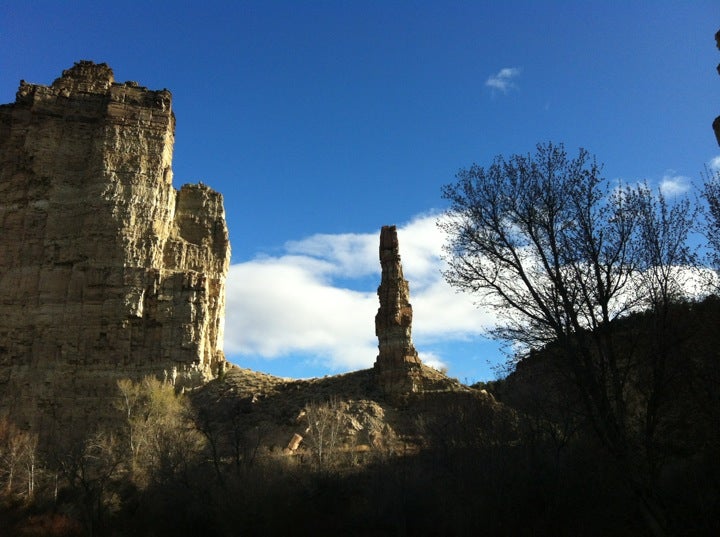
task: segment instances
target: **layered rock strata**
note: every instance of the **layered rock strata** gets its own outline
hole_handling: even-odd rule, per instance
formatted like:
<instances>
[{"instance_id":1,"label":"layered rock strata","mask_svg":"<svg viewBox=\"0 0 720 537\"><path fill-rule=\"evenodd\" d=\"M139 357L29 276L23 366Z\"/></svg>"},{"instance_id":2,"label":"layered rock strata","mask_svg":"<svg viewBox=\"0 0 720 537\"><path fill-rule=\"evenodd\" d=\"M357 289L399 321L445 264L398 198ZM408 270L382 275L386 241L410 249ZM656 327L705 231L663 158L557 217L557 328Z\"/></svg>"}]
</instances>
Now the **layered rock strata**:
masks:
<instances>
[{"instance_id":1,"label":"layered rock strata","mask_svg":"<svg viewBox=\"0 0 720 537\"><path fill-rule=\"evenodd\" d=\"M401 394L415 392L421 389L422 365L411 339L412 317L412 307L409 301L409 286L403 275L396 226L385 226L381 228L379 254L382 271L381 282L377 292L380 304L375 320L375 329L378 340L379 352L374 367L378 384L386 394Z\"/></svg>"},{"instance_id":2,"label":"layered rock strata","mask_svg":"<svg viewBox=\"0 0 720 537\"><path fill-rule=\"evenodd\" d=\"M117 83L108 65L81 61L48 86L20 82L15 103L0 106L0 364L0 414L8 413L27 426L41 427L47 418L61 423L98 418L110 409L118 378L156 375L184 386L195 386L215 376L225 365L222 349L225 280L229 262L229 245L222 195L201 184L173 188L171 167L175 122L169 90L152 91L133 82Z\"/></svg>"}]
</instances>

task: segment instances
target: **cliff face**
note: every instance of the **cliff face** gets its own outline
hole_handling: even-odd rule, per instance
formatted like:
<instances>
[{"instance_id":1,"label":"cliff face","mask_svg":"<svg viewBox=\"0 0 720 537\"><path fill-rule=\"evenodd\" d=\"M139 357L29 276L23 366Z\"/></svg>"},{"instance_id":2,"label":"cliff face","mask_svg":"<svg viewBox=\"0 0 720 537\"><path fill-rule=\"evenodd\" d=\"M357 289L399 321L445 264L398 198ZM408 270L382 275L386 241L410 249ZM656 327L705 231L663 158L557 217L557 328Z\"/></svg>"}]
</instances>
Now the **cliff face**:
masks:
<instances>
[{"instance_id":1,"label":"cliff face","mask_svg":"<svg viewBox=\"0 0 720 537\"><path fill-rule=\"evenodd\" d=\"M409 286L403 275L396 226L383 226L381 230L379 253L382 272L378 294L380 306L375 319L376 333L379 345L379 353L374 366L378 382L382 390L388 394L399 394L415 392L421 389L421 379L422 373L421 362L412 342L411 334L412 322L412 307L409 301Z\"/></svg>"},{"instance_id":2,"label":"cliff face","mask_svg":"<svg viewBox=\"0 0 720 537\"><path fill-rule=\"evenodd\" d=\"M15 104L0 106L0 358L0 414L8 412L25 425L40 426L42 419L79 420L101 416L116 392L117 378L165 375L180 385L195 386L215 376L225 363L221 348L224 311L224 285L229 262L229 245L222 196L202 184L173 189L171 165L175 123L169 90L151 91L132 82L117 84L108 65L79 62L48 87L21 82Z\"/></svg>"}]
</instances>

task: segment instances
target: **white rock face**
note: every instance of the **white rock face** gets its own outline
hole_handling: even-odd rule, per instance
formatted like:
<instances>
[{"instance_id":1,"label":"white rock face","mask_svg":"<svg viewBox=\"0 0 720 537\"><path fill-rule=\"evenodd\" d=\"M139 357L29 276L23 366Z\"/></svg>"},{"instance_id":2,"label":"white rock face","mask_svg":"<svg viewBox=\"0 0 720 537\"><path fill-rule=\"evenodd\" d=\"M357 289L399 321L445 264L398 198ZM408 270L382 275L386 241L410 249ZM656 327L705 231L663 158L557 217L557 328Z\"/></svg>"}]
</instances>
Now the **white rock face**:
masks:
<instances>
[{"instance_id":1,"label":"white rock face","mask_svg":"<svg viewBox=\"0 0 720 537\"><path fill-rule=\"evenodd\" d=\"M108 65L79 62L48 87L21 82L15 103L0 106L0 364L0 414L10 413L21 426L43 428L78 420L95 420L111 414L117 378L177 373L176 384L193 387L213 377L225 366L222 352L225 282L230 256L222 196L202 184L173 189L171 166L175 123L169 90L151 91L132 82L117 84Z\"/></svg>"}]
</instances>

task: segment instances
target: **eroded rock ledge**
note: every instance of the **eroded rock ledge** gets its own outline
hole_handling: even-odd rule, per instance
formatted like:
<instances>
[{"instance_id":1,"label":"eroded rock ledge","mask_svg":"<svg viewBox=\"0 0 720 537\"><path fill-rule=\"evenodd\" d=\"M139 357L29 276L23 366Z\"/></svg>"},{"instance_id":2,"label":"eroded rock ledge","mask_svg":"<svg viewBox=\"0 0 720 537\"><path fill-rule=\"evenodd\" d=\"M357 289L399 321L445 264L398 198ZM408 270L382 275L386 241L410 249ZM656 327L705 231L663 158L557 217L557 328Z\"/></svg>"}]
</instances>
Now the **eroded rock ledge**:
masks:
<instances>
[{"instance_id":1,"label":"eroded rock ledge","mask_svg":"<svg viewBox=\"0 0 720 537\"><path fill-rule=\"evenodd\" d=\"M43 419L62 423L101 417L116 393L115 382L119 377L166 376L180 385L195 386L213 377L226 366L222 348L225 279L229 263L229 245L222 195L201 184L173 188L171 167L175 122L169 90L151 91L134 82L116 83L110 67L81 60L49 86L21 82L15 103L0 106L0 355L0 413L11 413L17 422L33 427L44 427Z\"/></svg>"}]
</instances>

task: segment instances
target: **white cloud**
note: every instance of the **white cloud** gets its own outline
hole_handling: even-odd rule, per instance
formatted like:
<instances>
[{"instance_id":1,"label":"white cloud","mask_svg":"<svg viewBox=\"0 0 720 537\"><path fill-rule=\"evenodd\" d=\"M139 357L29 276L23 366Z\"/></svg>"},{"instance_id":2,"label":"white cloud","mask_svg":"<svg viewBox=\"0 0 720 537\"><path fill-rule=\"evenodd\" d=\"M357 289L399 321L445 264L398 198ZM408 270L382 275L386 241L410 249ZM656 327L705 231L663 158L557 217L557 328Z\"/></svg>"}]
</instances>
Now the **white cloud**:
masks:
<instances>
[{"instance_id":1,"label":"white cloud","mask_svg":"<svg viewBox=\"0 0 720 537\"><path fill-rule=\"evenodd\" d=\"M224 351L229 354L249 354L270 358L297 353L313 353L326 360L332 368L366 368L374 359L376 343L372 342L374 313L377 309L375 293L353 291L335 287L323 280L322 273L312 271L312 263L297 256L285 256L232 265L228 278Z\"/></svg>"},{"instance_id":2,"label":"white cloud","mask_svg":"<svg viewBox=\"0 0 720 537\"><path fill-rule=\"evenodd\" d=\"M310 256L314 259L324 260L327 265L324 272L329 276L342 276L348 278L358 277L377 272L378 268L377 257L378 244L373 235L369 234L317 234L305 239L286 243L285 248L288 253L300 256Z\"/></svg>"},{"instance_id":3,"label":"white cloud","mask_svg":"<svg viewBox=\"0 0 720 537\"><path fill-rule=\"evenodd\" d=\"M674 196L683 194L690 190L691 186L690 179L687 177L673 174L673 172L667 172L660 182L660 190L664 196Z\"/></svg>"},{"instance_id":4,"label":"white cloud","mask_svg":"<svg viewBox=\"0 0 720 537\"><path fill-rule=\"evenodd\" d=\"M231 360L242 364L244 359L289 357L324 367L330 372L346 371L371 367L377 355L377 341L374 330L374 318L379 306L376 290L380 280L378 253L379 234L379 230L371 233L351 234L320 234L285 244L283 255L258 258L231 266L227 284L227 304L225 330L225 352ZM411 301L413 308L413 340L423 362L439 369L453 366L453 356L441 356L438 347L465 341L484 334L496 321L493 310L476 308L470 295L457 292L443 280L441 255L444 236L436 225L437 215L427 213L397 228L405 279L409 280ZM682 285L688 292L694 287L706 290L705 280L695 280L687 277ZM668 177L667 189L673 189L680 179Z\"/></svg>"},{"instance_id":5,"label":"white cloud","mask_svg":"<svg viewBox=\"0 0 720 537\"><path fill-rule=\"evenodd\" d=\"M379 231L371 233L359 234L320 234L285 244L284 254L276 257L263 257L231 266L227 283L227 303L224 348L229 357L242 364L242 356L258 356L269 359L297 354L311 355L331 370L338 371L370 367L377 356L377 341L374 331L374 318L379 306L376 289L381 278L378 255ZM422 215L397 229L404 274L410 285L410 297L414 312L413 339L423 361L435 367L446 367L446 359L422 349L422 344L462 340L481 334L492 322L491 316L477 309L467 295L457 293L442 279L440 255L445 238L435 224L438 215Z\"/></svg>"},{"instance_id":6,"label":"white cloud","mask_svg":"<svg viewBox=\"0 0 720 537\"><path fill-rule=\"evenodd\" d=\"M718 155L711 159L708 164L710 170L715 171L720 171L720 155Z\"/></svg>"},{"instance_id":7,"label":"white cloud","mask_svg":"<svg viewBox=\"0 0 720 537\"><path fill-rule=\"evenodd\" d=\"M485 85L493 89L505 93L510 89L517 86L513 81L518 78L521 73L521 69L518 67L507 67L501 69L499 72L493 75L489 76L485 83Z\"/></svg>"},{"instance_id":8,"label":"white cloud","mask_svg":"<svg viewBox=\"0 0 720 537\"><path fill-rule=\"evenodd\" d=\"M431 352L418 352L419 356L421 360L424 364L434 368L439 371L447 370L447 366L435 353Z\"/></svg>"}]
</instances>

